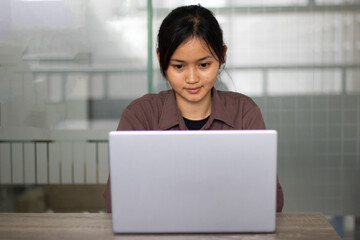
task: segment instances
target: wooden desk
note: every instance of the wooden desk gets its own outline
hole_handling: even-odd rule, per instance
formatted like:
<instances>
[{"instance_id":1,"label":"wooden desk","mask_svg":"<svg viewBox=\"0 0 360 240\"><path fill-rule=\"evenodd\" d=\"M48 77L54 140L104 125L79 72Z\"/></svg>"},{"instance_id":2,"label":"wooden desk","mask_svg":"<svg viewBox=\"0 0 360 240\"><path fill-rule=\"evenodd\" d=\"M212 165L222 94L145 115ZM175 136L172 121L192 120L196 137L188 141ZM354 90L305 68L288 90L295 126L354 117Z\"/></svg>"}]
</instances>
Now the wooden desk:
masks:
<instances>
[{"instance_id":1,"label":"wooden desk","mask_svg":"<svg viewBox=\"0 0 360 240\"><path fill-rule=\"evenodd\" d=\"M97 239L166 239L229 239L258 240L256 239L275 240L282 239L291 240L295 239L340 240L340 238L335 231L321 213L279 213L277 216L277 229L276 233L270 234L160 234L156 235L152 234L134 235L115 235L112 233L111 218L111 214L102 214L56 213L44 213L40 214L30 213L2 213L0 216L0 239Z\"/></svg>"}]
</instances>

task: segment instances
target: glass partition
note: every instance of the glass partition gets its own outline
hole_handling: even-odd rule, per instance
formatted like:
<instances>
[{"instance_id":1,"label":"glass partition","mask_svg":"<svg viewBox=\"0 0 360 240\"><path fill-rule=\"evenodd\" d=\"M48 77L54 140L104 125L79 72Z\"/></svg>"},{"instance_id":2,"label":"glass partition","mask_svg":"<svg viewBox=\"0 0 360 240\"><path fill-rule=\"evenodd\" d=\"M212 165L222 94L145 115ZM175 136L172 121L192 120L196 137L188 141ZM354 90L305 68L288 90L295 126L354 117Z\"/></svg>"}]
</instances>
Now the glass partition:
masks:
<instances>
[{"instance_id":1,"label":"glass partition","mask_svg":"<svg viewBox=\"0 0 360 240\"><path fill-rule=\"evenodd\" d=\"M109 173L107 133L116 129L122 111L130 101L148 92L147 69L147 40L148 10L146 1L115 1L75 0L53 1L5 0L0 2L0 176L2 202L0 211L97 211L106 209L101 195ZM72 195L80 203L71 208L71 199L61 199L53 202L55 192L62 192L61 196Z\"/></svg>"}]
</instances>

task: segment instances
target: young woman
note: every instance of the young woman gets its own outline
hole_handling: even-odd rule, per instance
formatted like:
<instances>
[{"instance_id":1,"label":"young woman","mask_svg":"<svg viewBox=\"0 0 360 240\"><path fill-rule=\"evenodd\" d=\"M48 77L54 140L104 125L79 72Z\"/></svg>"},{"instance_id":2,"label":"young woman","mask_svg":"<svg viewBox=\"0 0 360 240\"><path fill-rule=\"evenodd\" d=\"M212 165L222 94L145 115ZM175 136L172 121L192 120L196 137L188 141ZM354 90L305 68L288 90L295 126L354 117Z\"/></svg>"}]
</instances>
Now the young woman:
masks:
<instances>
[{"instance_id":1,"label":"young woman","mask_svg":"<svg viewBox=\"0 0 360 240\"><path fill-rule=\"evenodd\" d=\"M117 130L200 130L243 129L266 129L259 107L250 98L239 93L219 91L214 88L219 72L225 61L227 48L223 41L222 31L211 11L198 5L175 8L164 20L159 28L157 53L162 75L168 80L173 89L155 94L148 94L132 102L123 112ZM278 180L277 185L277 211L281 211L284 203L283 192ZM104 195L109 213L111 211L110 177Z\"/></svg>"}]
</instances>

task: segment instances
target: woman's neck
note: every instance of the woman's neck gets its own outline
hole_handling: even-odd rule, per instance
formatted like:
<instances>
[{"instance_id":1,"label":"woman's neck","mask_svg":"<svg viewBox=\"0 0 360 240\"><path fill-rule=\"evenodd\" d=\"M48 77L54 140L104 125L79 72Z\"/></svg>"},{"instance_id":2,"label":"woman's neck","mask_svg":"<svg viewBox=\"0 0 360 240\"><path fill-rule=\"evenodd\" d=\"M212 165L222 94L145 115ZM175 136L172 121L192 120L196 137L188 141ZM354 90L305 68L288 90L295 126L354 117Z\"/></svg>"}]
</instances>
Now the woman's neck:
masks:
<instances>
[{"instance_id":1,"label":"woman's neck","mask_svg":"<svg viewBox=\"0 0 360 240\"><path fill-rule=\"evenodd\" d=\"M190 120L200 120L204 119L210 115L211 111L211 94L205 99L204 99L200 102L195 102L197 103L185 101L186 100L177 98L176 101L179 108L183 116L184 117Z\"/></svg>"}]
</instances>

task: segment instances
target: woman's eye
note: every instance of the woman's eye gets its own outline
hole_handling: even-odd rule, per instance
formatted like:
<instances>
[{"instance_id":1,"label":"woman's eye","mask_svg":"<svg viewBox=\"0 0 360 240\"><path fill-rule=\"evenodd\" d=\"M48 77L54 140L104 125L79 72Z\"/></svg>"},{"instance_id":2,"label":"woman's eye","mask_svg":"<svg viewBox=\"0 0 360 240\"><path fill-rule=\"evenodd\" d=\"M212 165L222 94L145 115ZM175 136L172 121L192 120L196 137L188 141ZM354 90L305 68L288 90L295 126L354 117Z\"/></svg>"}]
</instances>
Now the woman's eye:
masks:
<instances>
[{"instance_id":1,"label":"woman's eye","mask_svg":"<svg viewBox=\"0 0 360 240\"><path fill-rule=\"evenodd\" d=\"M199 65L203 68L205 68L209 66L209 63L202 63Z\"/></svg>"},{"instance_id":2,"label":"woman's eye","mask_svg":"<svg viewBox=\"0 0 360 240\"><path fill-rule=\"evenodd\" d=\"M183 67L183 65L175 65L173 66L177 69L182 69Z\"/></svg>"}]
</instances>

